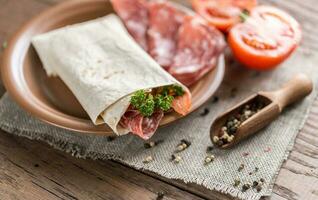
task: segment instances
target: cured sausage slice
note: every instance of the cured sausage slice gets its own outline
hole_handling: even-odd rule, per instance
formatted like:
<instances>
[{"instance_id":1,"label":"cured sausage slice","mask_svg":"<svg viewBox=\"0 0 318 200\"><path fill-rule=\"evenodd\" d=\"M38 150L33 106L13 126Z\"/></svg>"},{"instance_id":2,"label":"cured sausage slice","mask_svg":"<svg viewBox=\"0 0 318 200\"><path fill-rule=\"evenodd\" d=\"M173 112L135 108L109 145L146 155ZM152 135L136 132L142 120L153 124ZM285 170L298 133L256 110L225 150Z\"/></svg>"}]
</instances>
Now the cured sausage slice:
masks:
<instances>
[{"instance_id":1,"label":"cured sausage slice","mask_svg":"<svg viewBox=\"0 0 318 200\"><path fill-rule=\"evenodd\" d=\"M167 2L150 2L148 7L149 11L149 28L147 33L148 35L148 44L149 50L148 48L149 53L157 62L161 66L166 69L172 64L174 56L175 56L177 47L177 38L178 30L182 22L185 15L184 13L176 9L174 6Z\"/></svg>"},{"instance_id":2,"label":"cured sausage slice","mask_svg":"<svg viewBox=\"0 0 318 200\"><path fill-rule=\"evenodd\" d=\"M161 120L164 115L163 111L156 111L152 116L148 117L143 117L138 111L134 110L128 110L124 115L120 121L120 125L127 129L134 134L138 135L140 137L145 140L149 139L154 133L157 129Z\"/></svg>"},{"instance_id":3,"label":"cured sausage slice","mask_svg":"<svg viewBox=\"0 0 318 200\"><path fill-rule=\"evenodd\" d=\"M145 50L147 51L147 35L146 37L148 26L148 15L147 2L144 0L111 0L111 2L116 12L120 17L123 21L128 31L139 45Z\"/></svg>"},{"instance_id":4,"label":"cured sausage slice","mask_svg":"<svg viewBox=\"0 0 318 200\"><path fill-rule=\"evenodd\" d=\"M172 105L171 105L174 110L178 113L184 116L190 111L192 103L191 100L191 93L187 90L185 94L182 96L177 97L172 101Z\"/></svg>"},{"instance_id":5,"label":"cured sausage slice","mask_svg":"<svg viewBox=\"0 0 318 200\"><path fill-rule=\"evenodd\" d=\"M172 65L168 71L174 77L187 86L190 86L215 67L217 62L218 57L225 47L225 42L222 34L216 29L212 27L207 25L205 21L202 18L194 16L186 16L179 30L178 37L178 49Z\"/></svg>"}]
</instances>

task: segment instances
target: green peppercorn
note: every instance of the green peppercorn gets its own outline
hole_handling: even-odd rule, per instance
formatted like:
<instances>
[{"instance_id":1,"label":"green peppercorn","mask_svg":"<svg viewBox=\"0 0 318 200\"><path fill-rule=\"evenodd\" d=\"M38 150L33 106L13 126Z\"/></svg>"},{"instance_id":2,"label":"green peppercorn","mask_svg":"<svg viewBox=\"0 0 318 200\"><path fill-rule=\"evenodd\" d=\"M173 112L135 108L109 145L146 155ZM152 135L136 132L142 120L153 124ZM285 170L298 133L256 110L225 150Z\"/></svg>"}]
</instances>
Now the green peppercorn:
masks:
<instances>
[{"instance_id":1,"label":"green peppercorn","mask_svg":"<svg viewBox=\"0 0 318 200\"><path fill-rule=\"evenodd\" d=\"M234 185L233 183L234 187L238 187L240 185L241 181L239 179L235 179L234 181Z\"/></svg>"}]
</instances>

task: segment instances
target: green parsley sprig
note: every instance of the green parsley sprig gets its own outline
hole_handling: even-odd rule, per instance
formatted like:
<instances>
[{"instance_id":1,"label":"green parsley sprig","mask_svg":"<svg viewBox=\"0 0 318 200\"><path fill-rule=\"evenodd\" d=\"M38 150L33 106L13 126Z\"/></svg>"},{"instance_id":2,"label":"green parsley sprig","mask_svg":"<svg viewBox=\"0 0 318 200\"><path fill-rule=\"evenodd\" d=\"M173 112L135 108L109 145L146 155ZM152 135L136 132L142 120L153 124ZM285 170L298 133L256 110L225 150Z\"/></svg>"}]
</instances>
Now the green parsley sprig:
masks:
<instances>
[{"instance_id":1,"label":"green parsley sprig","mask_svg":"<svg viewBox=\"0 0 318 200\"><path fill-rule=\"evenodd\" d=\"M140 113L144 116L148 117L152 115L156 109L161 109L159 110L167 111L171 108L172 102L176 96L181 96L185 93L184 92L183 88L177 85L173 85L171 86L165 86L157 91L161 91L155 94L152 94L143 90L136 91L131 98L130 102L133 107L140 111Z\"/></svg>"}]
</instances>

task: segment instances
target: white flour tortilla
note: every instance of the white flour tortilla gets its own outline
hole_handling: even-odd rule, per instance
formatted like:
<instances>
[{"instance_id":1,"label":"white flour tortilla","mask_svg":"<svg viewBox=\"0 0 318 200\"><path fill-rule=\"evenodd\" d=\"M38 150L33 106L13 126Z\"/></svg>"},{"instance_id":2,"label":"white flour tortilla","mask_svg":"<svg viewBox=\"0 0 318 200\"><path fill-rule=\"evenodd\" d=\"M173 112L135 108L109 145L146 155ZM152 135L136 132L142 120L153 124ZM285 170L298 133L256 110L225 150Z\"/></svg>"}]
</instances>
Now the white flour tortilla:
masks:
<instances>
[{"instance_id":1,"label":"white flour tortilla","mask_svg":"<svg viewBox=\"0 0 318 200\"><path fill-rule=\"evenodd\" d=\"M94 124L106 123L116 134L120 135L128 133L128 130L123 129L117 125L122 116L128 107L131 94L140 89L145 89L154 88L167 85L177 84L187 89L164 70L145 52L137 45L127 32L119 18L112 14L105 17L82 23L65 27L40 35L34 37L32 42L39 56L48 75L60 77L70 89L81 104L90 117Z\"/></svg>"}]
</instances>

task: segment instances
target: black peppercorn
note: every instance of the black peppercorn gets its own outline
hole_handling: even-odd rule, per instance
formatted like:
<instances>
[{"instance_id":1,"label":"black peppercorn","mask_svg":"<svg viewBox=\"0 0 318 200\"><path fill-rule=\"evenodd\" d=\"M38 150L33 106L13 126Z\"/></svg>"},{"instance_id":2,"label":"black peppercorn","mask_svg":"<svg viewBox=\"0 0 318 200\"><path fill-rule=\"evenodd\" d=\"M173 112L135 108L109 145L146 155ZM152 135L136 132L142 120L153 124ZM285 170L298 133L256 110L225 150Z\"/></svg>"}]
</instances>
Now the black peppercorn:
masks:
<instances>
[{"instance_id":1,"label":"black peppercorn","mask_svg":"<svg viewBox=\"0 0 318 200\"><path fill-rule=\"evenodd\" d=\"M157 193L157 197L156 200L162 200L164 198L165 192L161 191Z\"/></svg>"},{"instance_id":2,"label":"black peppercorn","mask_svg":"<svg viewBox=\"0 0 318 200\"><path fill-rule=\"evenodd\" d=\"M183 139L182 138L181 143L185 143L187 146L188 148L191 144L191 142L185 139Z\"/></svg>"},{"instance_id":3,"label":"black peppercorn","mask_svg":"<svg viewBox=\"0 0 318 200\"><path fill-rule=\"evenodd\" d=\"M208 146L206 150L206 152L210 152L213 151L214 147L212 146Z\"/></svg>"},{"instance_id":4,"label":"black peppercorn","mask_svg":"<svg viewBox=\"0 0 318 200\"><path fill-rule=\"evenodd\" d=\"M247 183L248 184L244 184L242 187L242 192L243 192L247 191L250 187L251 186Z\"/></svg>"},{"instance_id":5,"label":"black peppercorn","mask_svg":"<svg viewBox=\"0 0 318 200\"><path fill-rule=\"evenodd\" d=\"M256 191L259 192L262 190L262 186L260 185L259 184L256 188Z\"/></svg>"},{"instance_id":6,"label":"black peppercorn","mask_svg":"<svg viewBox=\"0 0 318 200\"><path fill-rule=\"evenodd\" d=\"M213 103L217 103L219 101L219 97L218 96L214 96L212 102Z\"/></svg>"},{"instance_id":7,"label":"black peppercorn","mask_svg":"<svg viewBox=\"0 0 318 200\"><path fill-rule=\"evenodd\" d=\"M255 187L259 185L260 184L256 181L253 182L253 187Z\"/></svg>"},{"instance_id":8,"label":"black peppercorn","mask_svg":"<svg viewBox=\"0 0 318 200\"><path fill-rule=\"evenodd\" d=\"M108 142L110 142L116 139L116 137L114 136L108 136L107 139Z\"/></svg>"},{"instance_id":9,"label":"black peppercorn","mask_svg":"<svg viewBox=\"0 0 318 200\"><path fill-rule=\"evenodd\" d=\"M205 108L203 112L199 114L201 115L199 116L203 116L201 117L208 115L210 111L209 110L208 108Z\"/></svg>"}]
</instances>

